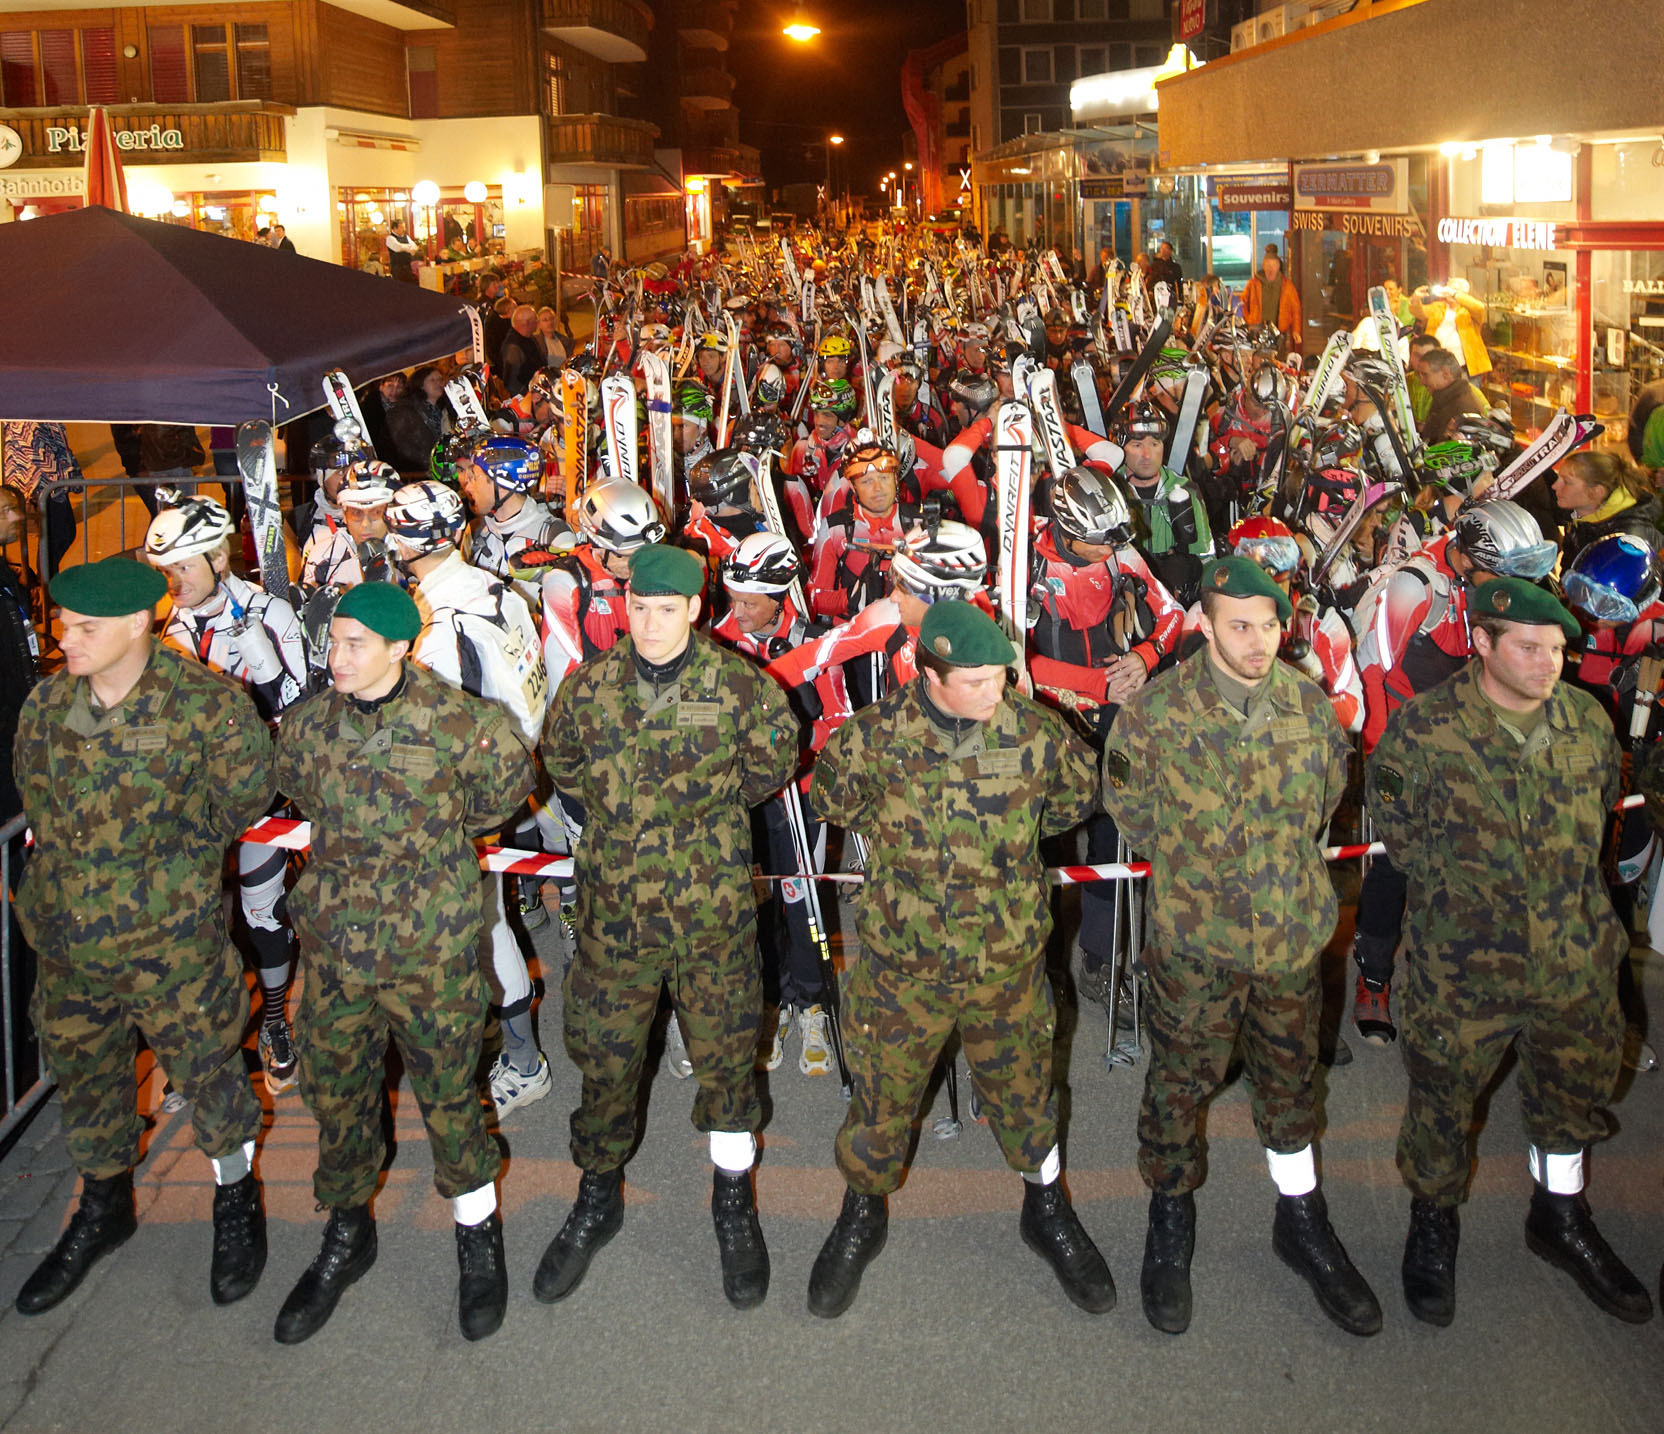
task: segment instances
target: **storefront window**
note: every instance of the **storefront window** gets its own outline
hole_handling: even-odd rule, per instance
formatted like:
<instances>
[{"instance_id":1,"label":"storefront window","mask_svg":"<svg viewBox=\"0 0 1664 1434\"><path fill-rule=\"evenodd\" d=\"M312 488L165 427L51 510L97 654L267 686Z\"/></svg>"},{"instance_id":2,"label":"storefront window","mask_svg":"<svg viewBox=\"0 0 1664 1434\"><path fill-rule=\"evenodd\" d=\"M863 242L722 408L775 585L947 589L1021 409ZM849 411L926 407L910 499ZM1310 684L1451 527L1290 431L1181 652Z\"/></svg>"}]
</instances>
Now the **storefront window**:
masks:
<instances>
[{"instance_id":1,"label":"storefront window","mask_svg":"<svg viewBox=\"0 0 1664 1434\"><path fill-rule=\"evenodd\" d=\"M1664 251L1597 251L1591 255L1592 316L1594 329L1592 388L1592 409L1608 426L1614 439L1623 437L1627 417L1642 387L1664 377Z\"/></svg>"},{"instance_id":2,"label":"storefront window","mask_svg":"<svg viewBox=\"0 0 1664 1434\"><path fill-rule=\"evenodd\" d=\"M1143 205L1143 235L1141 248L1154 256L1160 243L1169 242L1173 245L1173 258L1188 279L1208 272L1207 245L1209 222L1209 204L1203 178L1193 175L1162 175L1151 178L1148 195Z\"/></svg>"},{"instance_id":3,"label":"storefront window","mask_svg":"<svg viewBox=\"0 0 1664 1434\"><path fill-rule=\"evenodd\" d=\"M408 234L422 245L430 262L449 262L506 253L501 186L486 186L486 198L478 204L466 198L462 185L441 187L439 200L432 206L417 204L404 189L338 189L337 212L340 227L341 261L346 266L384 274L387 263L385 237L393 218L404 218Z\"/></svg>"}]
</instances>

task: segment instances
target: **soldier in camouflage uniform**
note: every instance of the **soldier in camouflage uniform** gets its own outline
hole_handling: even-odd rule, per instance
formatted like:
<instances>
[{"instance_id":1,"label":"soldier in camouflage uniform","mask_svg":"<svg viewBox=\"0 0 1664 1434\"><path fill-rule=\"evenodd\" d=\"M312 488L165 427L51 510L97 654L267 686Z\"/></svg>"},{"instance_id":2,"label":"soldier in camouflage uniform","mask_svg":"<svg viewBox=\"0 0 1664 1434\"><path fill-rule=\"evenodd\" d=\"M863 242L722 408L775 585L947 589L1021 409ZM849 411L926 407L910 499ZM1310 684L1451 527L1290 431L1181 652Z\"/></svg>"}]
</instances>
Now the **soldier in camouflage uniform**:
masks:
<instances>
[{"instance_id":1,"label":"soldier in camouflage uniform","mask_svg":"<svg viewBox=\"0 0 1664 1434\"><path fill-rule=\"evenodd\" d=\"M439 1194L451 1201L461 1274L459 1319L465 1338L479 1340L499 1328L506 1308L507 1282L495 1187L501 1155L487 1128L478 1080L487 999L476 948L483 924L482 874L470 837L498 830L532 787L535 767L508 709L454 688L407 657L423 626L415 601L398 585L369 582L344 593L331 623L331 687L292 709L285 719L276 762L279 784L312 823L312 854L289 903L308 967L297 1023L301 1094L320 1125L315 1195L329 1213L321 1251L282 1307L275 1329L280 1343L304 1341L327 1321L344 1289L369 1269L377 1254L371 1204L385 1155L381 1118L384 1057L389 1036L396 1043L427 1129Z\"/></svg>"},{"instance_id":2,"label":"soldier in camouflage uniform","mask_svg":"<svg viewBox=\"0 0 1664 1434\"><path fill-rule=\"evenodd\" d=\"M1252 1090L1252 1114L1279 1194L1273 1233L1276 1253L1308 1281L1325 1313L1346 1331L1365 1336L1380 1330L1380 1307L1331 1229L1311 1147L1317 1124L1312 1079L1317 1060L1321 991L1318 959L1336 924L1337 904L1320 847L1347 780L1348 745L1323 688L1278 659L1282 623L1293 617L1289 599L1256 562L1233 556L1211 564L1202 579L1204 648L1133 695L1110 733L1104 756L1103 802L1134 848L1151 859L1151 938L1145 953L1150 1058L1139 1122L1139 1169L1152 1194L1140 1294L1152 1326L1175 1335L1189 1327L1196 1189L1205 1177L1197 1115L1221 1086L1238 1045Z\"/></svg>"},{"instance_id":3,"label":"soldier in camouflage uniform","mask_svg":"<svg viewBox=\"0 0 1664 1434\"><path fill-rule=\"evenodd\" d=\"M68 1152L84 1179L80 1203L65 1233L16 1296L20 1313L42 1313L72 1293L94 1261L134 1233L133 1175L144 1125L133 1106L136 1033L140 1033L190 1104L196 1141L213 1165L216 1186L210 1291L216 1303L229 1303L253 1291L266 1261L266 1238L260 1188L250 1166L262 1118L239 1049L251 1009L240 958L228 940L221 901L226 848L273 796L270 738L260 716L237 683L152 642L152 608L168 588L159 572L119 557L68 569L50 584L61 614L66 671L42 680L21 708L16 747L16 779L38 848L17 897L17 916L40 959L33 1018L61 1094Z\"/></svg>"},{"instance_id":4,"label":"soldier in camouflage uniform","mask_svg":"<svg viewBox=\"0 0 1664 1434\"><path fill-rule=\"evenodd\" d=\"M1651 1318L1651 1297L1600 1236L1583 1195L1585 1147L1609 1133L1603 1113L1619 1077L1624 1025L1617 996L1617 968L1629 946L1602 881L1601 848L1607 817L1618 795L1620 752L1609 720L1593 696L1559 680L1565 640L1579 637L1578 624L1552 596L1520 579L1499 578L1476 589L1469 601L1477 662L1396 710L1368 766L1368 801L1376 832L1409 882L1403 1049L1410 1085L1397 1151L1397 1163L1413 1198L1402 1272L1406 1302L1415 1317L1442 1327L1454 1318L1459 1206L1466 1196L1474 1106L1511 1046L1519 1059L1521 1100L1533 1189L1525 1230L1529 1249L1573 1277L1596 1306L1638 1324Z\"/></svg>"},{"instance_id":5,"label":"soldier in camouflage uniform","mask_svg":"<svg viewBox=\"0 0 1664 1434\"><path fill-rule=\"evenodd\" d=\"M917 644L921 676L847 721L831 739L812 780L817 810L866 837L872 848L860 905L861 958L851 972L843 1007L852 1101L835 1143L835 1158L848 1186L841 1212L812 1269L808 1299L812 1314L837 1318L854 1302L863 1272L886 1240L886 1198L904 1176L913 1122L936 1063L957 1022L975 1087L1008 1164L1025 1178L1020 1236L1051 1265L1068 1298L1092 1313L1112 1309L1116 1296L1109 1270L1070 1206L1062 1185L1053 1071L1054 1003L1043 965L1051 922L1040 840L1078 825L1095 808L1092 754L1051 712L1006 688L1006 670L1016 651L990 618L969 602L942 600L928 607Z\"/></svg>"},{"instance_id":6,"label":"soldier in camouflage uniform","mask_svg":"<svg viewBox=\"0 0 1664 1434\"><path fill-rule=\"evenodd\" d=\"M622 1167L637 1141L637 1103L648 1038L665 983L686 1031L687 1051L699 1084L691 1119L708 1136L715 1173L712 1205L727 1299L738 1308L754 1307L766 1297L770 1269L750 1183L761 1113L753 1068L763 1003L756 946L749 810L783 787L798 763L798 731L783 690L755 665L693 631L705 569L695 554L656 543L638 548L630 557L629 638L568 674L551 706L544 735L544 761L557 789L586 812L578 858L579 924L576 954L564 985L565 1045L584 1082L571 1122L571 1154L582 1175L577 1200L538 1268L533 1292L547 1304L572 1293L593 1256L623 1223Z\"/></svg>"}]
</instances>

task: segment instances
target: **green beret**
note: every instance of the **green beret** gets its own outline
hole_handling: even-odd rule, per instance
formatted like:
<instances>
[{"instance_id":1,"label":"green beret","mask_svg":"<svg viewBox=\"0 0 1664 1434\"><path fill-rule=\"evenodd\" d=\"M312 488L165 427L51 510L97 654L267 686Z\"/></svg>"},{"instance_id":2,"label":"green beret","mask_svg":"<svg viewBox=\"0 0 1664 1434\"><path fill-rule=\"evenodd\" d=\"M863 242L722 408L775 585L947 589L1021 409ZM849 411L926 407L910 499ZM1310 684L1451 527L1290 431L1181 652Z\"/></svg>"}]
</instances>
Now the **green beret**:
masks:
<instances>
[{"instance_id":1,"label":"green beret","mask_svg":"<svg viewBox=\"0 0 1664 1434\"><path fill-rule=\"evenodd\" d=\"M1474 585L1468 604L1470 619L1488 618L1530 625L1560 625L1569 642L1578 640L1581 630L1575 618L1552 594L1523 579L1499 577Z\"/></svg>"},{"instance_id":2,"label":"green beret","mask_svg":"<svg viewBox=\"0 0 1664 1434\"><path fill-rule=\"evenodd\" d=\"M1258 563L1247 557L1231 556L1213 561L1202 573L1200 593L1218 592L1233 598L1268 597L1274 601L1279 618L1286 622L1293 617L1293 607L1288 595Z\"/></svg>"},{"instance_id":3,"label":"green beret","mask_svg":"<svg viewBox=\"0 0 1664 1434\"><path fill-rule=\"evenodd\" d=\"M367 580L350 588L340 597L334 616L353 618L388 641L414 642L422 630L422 620L417 604L406 590L394 583Z\"/></svg>"},{"instance_id":4,"label":"green beret","mask_svg":"<svg viewBox=\"0 0 1664 1434\"><path fill-rule=\"evenodd\" d=\"M945 600L932 603L921 624L918 650L950 665L959 667L1006 666L1016 661L1016 649L994 620L973 603L961 600Z\"/></svg>"},{"instance_id":5,"label":"green beret","mask_svg":"<svg viewBox=\"0 0 1664 1434\"><path fill-rule=\"evenodd\" d=\"M688 550L661 543L652 543L638 549L631 555L629 566L629 587L632 594L643 597L668 596L697 597L703 589L705 570L700 558Z\"/></svg>"},{"instance_id":6,"label":"green beret","mask_svg":"<svg viewBox=\"0 0 1664 1434\"><path fill-rule=\"evenodd\" d=\"M167 581L157 569L126 557L110 557L94 563L71 566L50 580L49 589L52 598L59 606L81 615L92 617L120 617L151 609L168 590Z\"/></svg>"}]
</instances>

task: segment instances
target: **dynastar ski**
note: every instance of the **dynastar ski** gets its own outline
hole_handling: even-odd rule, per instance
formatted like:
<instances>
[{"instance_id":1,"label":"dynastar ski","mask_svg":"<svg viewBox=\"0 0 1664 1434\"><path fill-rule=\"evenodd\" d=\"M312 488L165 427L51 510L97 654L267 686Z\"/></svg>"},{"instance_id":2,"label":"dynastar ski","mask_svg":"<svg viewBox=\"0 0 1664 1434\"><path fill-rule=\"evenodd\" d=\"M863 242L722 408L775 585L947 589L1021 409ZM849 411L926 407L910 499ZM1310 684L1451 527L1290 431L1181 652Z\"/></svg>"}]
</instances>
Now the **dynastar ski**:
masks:
<instances>
[{"instance_id":1,"label":"dynastar ski","mask_svg":"<svg viewBox=\"0 0 1664 1434\"><path fill-rule=\"evenodd\" d=\"M566 496L565 514L569 523L574 522L579 499L588 483L588 385L584 376L566 367L560 373L563 434L563 462Z\"/></svg>"},{"instance_id":2,"label":"dynastar ski","mask_svg":"<svg viewBox=\"0 0 1664 1434\"><path fill-rule=\"evenodd\" d=\"M1071 366L1071 374L1080 402L1085 421L1084 426L1101 437L1108 436L1096 383L1095 372L1090 362L1082 357Z\"/></svg>"},{"instance_id":3,"label":"dynastar ski","mask_svg":"<svg viewBox=\"0 0 1664 1434\"><path fill-rule=\"evenodd\" d=\"M265 420L251 420L238 425L235 437L238 469L242 479L255 547L259 555L261 585L269 595L290 600L290 583L280 503L273 426Z\"/></svg>"},{"instance_id":4,"label":"dynastar ski","mask_svg":"<svg viewBox=\"0 0 1664 1434\"><path fill-rule=\"evenodd\" d=\"M1601 434L1605 427L1591 415L1571 415L1563 408L1557 411L1538 437L1529 444L1499 473L1491 487L1482 495L1485 499L1514 497L1537 477Z\"/></svg>"},{"instance_id":5,"label":"dynastar ski","mask_svg":"<svg viewBox=\"0 0 1664 1434\"><path fill-rule=\"evenodd\" d=\"M1026 393L1042 438L1042 442L1052 476L1058 480L1075 465L1076 459L1063 422L1056 391L1055 372L1049 368L1037 367L1027 376Z\"/></svg>"},{"instance_id":6,"label":"dynastar ski","mask_svg":"<svg viewBox=\"0 0 1664 1434\"><path fill-rule=\"evenodd\" d=\"M668 361L663 353L645 350L642 355L642 368L646 383L646 403L648 419L648 442L653 491L665 514L673 514L675 509L673 419Z\"/></svg>"},{"instance_id":7,"label":"dynastar ski","mask_svg":"<svg viewBox=\"0 0 1664 1434\"><path fill-rule=\"evenodd\" d=\"M1183 475L1187 468L1209 382L1208 372L1205 367L1199 365L1187 368L1184 388L1166 456L1166 465L1175 472Z\"/></svg>"},{"instance_id":8,"label":"dynastar ski","mask_svg":"<svg viewBox=\"0 0 1664 1434\"><path fill-rule=\"evenodd\" d=\"M894 391L897 370L885 369L878 381L875 391L875 410L868 419L879 441L889 447L894 448L897 441L897 427L895 414Z\"/></svg>"},{"instance_id":9,"label":"dynastar ski","mask_svg":"<svg viewBox=\"0 0 1664 1434\"><path fill-rule=\"evenodd\" d=\"M1032 692L1025 661L1029 578L1031 475L1033 426L1030 410L1024 402L1008 402L1000 405L995 433L998 498L999 553L996 574L996 602L1003 625L1017 652L1016 666L1022 691Z\"/></svg>"},{"instance_id":10,"label":"dynastar ski","mask_svg":"<svg viewBox=\"0 0 1664 1434\"><path fill-rule=\"evenodd\" d=\"M610 471L613 478L634 483L639 483L637 460L637 436L634 385L628 375L616 374L601 380L601 403L604 432L610 459Z\"/></svg>"}]
</instances>

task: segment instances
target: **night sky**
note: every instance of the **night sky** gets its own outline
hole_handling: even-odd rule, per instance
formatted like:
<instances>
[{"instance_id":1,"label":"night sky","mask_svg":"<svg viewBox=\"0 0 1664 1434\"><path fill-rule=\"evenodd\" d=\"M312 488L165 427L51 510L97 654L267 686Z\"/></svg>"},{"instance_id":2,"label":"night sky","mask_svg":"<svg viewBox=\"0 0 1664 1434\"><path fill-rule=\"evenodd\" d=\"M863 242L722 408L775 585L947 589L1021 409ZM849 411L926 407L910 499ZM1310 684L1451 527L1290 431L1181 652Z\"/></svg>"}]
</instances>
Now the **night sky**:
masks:
<instances>
[{"instance_id":1,"label":"night sky","mask_svg":"<svg viewBox=\"0 0 1664 1434\"><path fill-rule=\"evenodd\" d=\"M900 165L907 120L901 101L900 68L908 50L930 45L965 28L963 0L813 0L802 7L803 14L823 32L807 45L797 45L779 32L795 16L792 0L746 0L740 7L727 65L735 77L741 139L762 149L764 173L770 185L824 178L826 161L818 142L828 133L842 133L847 139L834 163L846 163L848 190L876 194L879 176Z\"/></svg>"}]
</instances>

